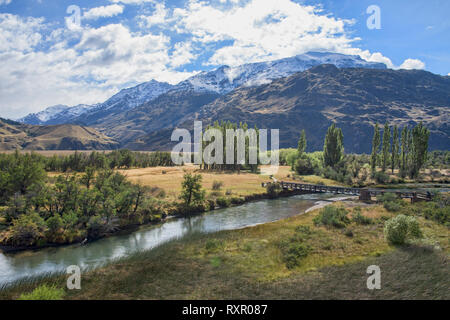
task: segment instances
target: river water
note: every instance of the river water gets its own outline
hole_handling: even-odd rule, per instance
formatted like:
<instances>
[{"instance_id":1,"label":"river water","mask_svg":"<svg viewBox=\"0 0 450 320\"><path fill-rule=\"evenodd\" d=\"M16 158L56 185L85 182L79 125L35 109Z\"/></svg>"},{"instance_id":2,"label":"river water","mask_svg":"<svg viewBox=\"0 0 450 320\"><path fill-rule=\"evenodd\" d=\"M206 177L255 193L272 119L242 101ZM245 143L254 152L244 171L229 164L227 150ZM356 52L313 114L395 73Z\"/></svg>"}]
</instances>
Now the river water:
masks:
<instances>
[{"instance_id":1,"label":"river water","mask_svg":"<svg viewBox=\"0 0 450 320\"><path fill-rule=\"evenodd\" d=\"M48 273L64 271L69 265L77 265L81 268L93 268L98 267L118 258L126 257L137 252L151 249L171 240L184 237L194 233L208 233L220 231L237 229L287 218L304 212L320 200L332 198L332 194L307 194L269 200L263 200L252 202L239 206L216 210L206 214L189 218L173 219L159 225L147 226L128 234L111 236L82 246L78 244L10 254L0 253L0 285L27 277L40 275Z\"/></svg>"}]
</instances>

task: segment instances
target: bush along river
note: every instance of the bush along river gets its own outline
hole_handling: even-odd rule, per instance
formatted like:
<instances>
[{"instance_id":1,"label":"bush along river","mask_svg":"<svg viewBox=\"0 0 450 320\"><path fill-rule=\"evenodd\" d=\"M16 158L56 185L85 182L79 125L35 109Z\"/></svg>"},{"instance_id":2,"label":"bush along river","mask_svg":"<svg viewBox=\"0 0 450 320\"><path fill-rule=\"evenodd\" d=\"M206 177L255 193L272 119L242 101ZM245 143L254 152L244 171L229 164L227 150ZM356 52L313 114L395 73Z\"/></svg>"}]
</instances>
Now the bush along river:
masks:
<instances>
[{"instance_id":1,"label":"bush along river","mask_svg":"<svg viewBox=\"0 0 450 320\"><path fill-rule=\"evenodd\" d=\"M37 251L28 250L13 254L0 253L0 286L22 279L58 272L64 272L68 266L77 265L83 270L99 267L117 259L127 257L141 251L149 250L169 241L182 238L197 233L210 233L225 230L237 229L275 221L303 213L315 205L322 204L324 200L330 200L339 198L331 194L306 194L287 197L282 197L271 200L267 199L246 203L240 206L219 209L202 215L192 217L171 219L162 224L142 227L136 231L125 234L117 235L105 238L83 245L78 244L58 247L45 248Z\"/></svg>"}]
</instances>

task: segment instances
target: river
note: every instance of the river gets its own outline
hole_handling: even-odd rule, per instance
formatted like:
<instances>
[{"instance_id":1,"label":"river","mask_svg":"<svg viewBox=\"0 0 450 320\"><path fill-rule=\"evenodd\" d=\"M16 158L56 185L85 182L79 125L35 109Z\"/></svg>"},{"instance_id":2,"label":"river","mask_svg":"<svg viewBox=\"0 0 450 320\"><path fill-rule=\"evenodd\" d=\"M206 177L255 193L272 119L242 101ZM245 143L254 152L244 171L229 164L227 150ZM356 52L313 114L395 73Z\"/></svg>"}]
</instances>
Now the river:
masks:
<instances>
[{"instance_id":1,"label":"river","mask_svg":"<svg viewBox=\"0 0 450 320\"><path fill-rule=\"evenodd\" d=\"M216 210L202 215L189 218L181 218L173 219L161 224L142 227L136 231L127 234L117 235L101 239L83 246L79 244L49 248L33 251L24 251L19 253L9 254L0 253L0 285L28 277L63 271L70 265L77 265L81 268L96 268L116 259L129 256L137 252L151 249L171 240L184 237L194 233L208 233L220 231L237 229L287 218L304 212L319 201L335 197L330 194L307 194L268 200L263 200L252 202L239 206Z\"/></svg>"}]
</instances>

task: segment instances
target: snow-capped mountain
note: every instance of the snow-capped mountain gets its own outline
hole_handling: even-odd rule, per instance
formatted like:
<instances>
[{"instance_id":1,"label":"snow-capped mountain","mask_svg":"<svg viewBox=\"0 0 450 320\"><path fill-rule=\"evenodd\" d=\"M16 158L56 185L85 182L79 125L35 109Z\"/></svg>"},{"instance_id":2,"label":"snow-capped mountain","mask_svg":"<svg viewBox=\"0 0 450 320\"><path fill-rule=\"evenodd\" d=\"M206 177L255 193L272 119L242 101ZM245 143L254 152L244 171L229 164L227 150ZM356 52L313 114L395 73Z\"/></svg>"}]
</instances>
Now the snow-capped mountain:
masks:
<instances>
[{"instance_id":1,"label":"snow-capped mountain","mask_svg":"<svg viewBox=\"0 0 450 320\"><path fill-rule=\"evenodd\" d=\"M339 68L356 68L383 69L387 68L385 64L365 61L358 56L347 55L335 53L308 52L303 54L288 58L265 62L246 64L235 67L224 66L209 72L202 72L178 84L175 89L182 90L192 90L198 92L203 92L212 91L221 94L225 94L240 86L254 86L269 83L276 79L288 76L298 72L304 71L312 67L323 64L332 64Z\"/></svg>"},{"instance_id":2,"label":"snow-capped mountain","mask_svg":"<svg viewBox=\"0 0 450 320\"><path fill-rule=\"evenodd\" d=\"M323 64L332 64L339 68L387 69L385 64L366 61L357 56L334 53L309 52L289 58L264 62L246 64L235 67L223 66L211 71L205 71L187 79L174 86L167 83L153 80L122 90L104 102L90 106L82 105L71 107L61 105L50 107L40 112L26 116L17 121L30 124L52 124L79 123L87 125L97 124L102 118L111 117L130 110L154 99L172 90L202 93L211 92L218 94L225 94L241 86L255 86L272 82L273 80L289 76L295 73L304 71L312 67Z\"/></svg>"},{"instance_id":3,"label":"snow-capped mountain","mask_svg":"<svg viewBox=\"0 0 450 320\"><path fill-rule=\"evenodd\" d=\"M87 105L82 104L75 106L57 105L49 107L44 110L37 113L32 113L22 118L18 119L18 121L23 123L35 125L48 125L66 123L93 108L96 105Z\"/></svg>"},{"instance_id":4,"label":"snow-capped mountain","mask_svg":"<svg viewBox=\"0 0 450 320\"><path fill-rule=\"evenodd\" d=\"M151 80L151 81L140 84L134 87L128 88L122 90L118 93L114 95L105 102L97 106L96 110L100 109L105 110L114 108L119 107L122 111L126 111L131 109L148 101L150 101L162 94L170 90L173 86L167 83Z\"/></svg>"},{"instance_id":5,"label":"snow-capped mountain","mask_svg":"<svg viewBox=\"0 0 450 320\"><path fill-rule=\"evenodd\" d=\"M18 121L24 123L38 125L46 125L72 123L81 116L103 112L112 109L116 111L124 112L153 99L174 87L168 83L153 80L140 84L134 87L124 89L114 95L105 102L92 105L79 105L71 107L64 105L58 105L49 107L42 111L37 113L33 113L17 120Z\"/></svg>"}]
</instances>

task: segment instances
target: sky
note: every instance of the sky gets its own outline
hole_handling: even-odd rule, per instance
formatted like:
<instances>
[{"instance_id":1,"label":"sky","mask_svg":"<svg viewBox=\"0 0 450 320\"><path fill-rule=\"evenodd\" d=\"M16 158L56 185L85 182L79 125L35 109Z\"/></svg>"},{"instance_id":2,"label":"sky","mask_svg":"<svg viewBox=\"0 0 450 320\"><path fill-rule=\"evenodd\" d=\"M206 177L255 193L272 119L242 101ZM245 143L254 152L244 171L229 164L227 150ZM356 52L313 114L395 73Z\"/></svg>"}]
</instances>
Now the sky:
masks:
<instances>
[{"instance_id":1,"label":"sky","mask_svg":"<svg viewBox=\"0 0 450 320\"><path fill-rule=\"evenodd\" d=\"M383 62L391 69L422 69L441 75L450 75L450 0L374 0L304 1L288 0L175 0L171 1L139 0L0 0L0 116L13 119L59 104L72 105L103 102L121 89L154 79L175 84L199 72L214 69L222 65L236 66L245 63L278 59L312 51L325 51L359 55L369 61Z\"/></svg>"}]
</instances>

